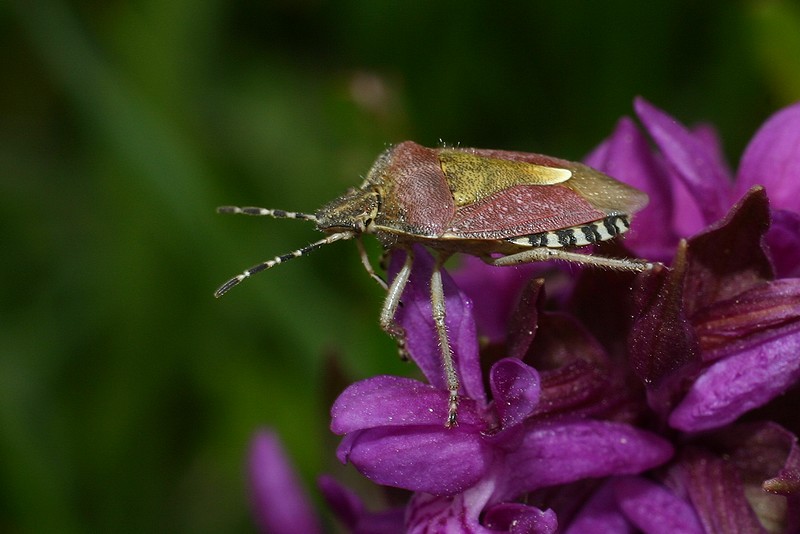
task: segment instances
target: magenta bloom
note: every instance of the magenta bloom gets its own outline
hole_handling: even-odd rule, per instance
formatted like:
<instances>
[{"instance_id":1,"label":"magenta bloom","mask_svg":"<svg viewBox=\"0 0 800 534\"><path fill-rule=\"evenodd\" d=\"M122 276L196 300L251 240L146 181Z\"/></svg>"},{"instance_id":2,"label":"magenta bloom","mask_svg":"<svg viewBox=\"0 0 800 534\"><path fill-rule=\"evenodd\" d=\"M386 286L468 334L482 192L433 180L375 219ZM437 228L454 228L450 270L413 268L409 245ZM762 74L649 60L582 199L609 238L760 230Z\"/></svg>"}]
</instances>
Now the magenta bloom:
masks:
<instances>
[{"instance_id":1,"label":"magenta bloom","mask_svg":"<svg viewBox=\"0 0 800 534\"><path fill-rule=\"evenodd\" d=\"M587 158L586 163L647 192L651 200L648 206L637 215L636 223L625 241L627 247L642 257L667 262L671 259L679 240L696 234L724 217L734 203L756 184L765 187L771 202L772 225L767 236L770 257L780 278L800 275L800 134L800 103L785 108L770 118L755 135L742 156L738 171L733 175L724 161L719 140L713 128L705 126L690 130L640 97L635 102L635 109L644 129L644 134L629 117L621 119L611 137L605 141ZM650 141L656 146L656 151L650 150Z\"/></svg>"},{"instance_id":2,"label":"magenta bloom","mask_svg":"<svg viewBox=\"0 0 800 534\"><path fill-rule=\"evenodd\" d=\"M626 117L588 159L589 164L647 192L652 202L635 217L631 233L621 244L602 244L602 253L645 257L667 265L639 275L543 264L499 269L468 257L452 278L443 273L448 330L460 379L458 427L445 429L448 398L430 306L431 257L420 247L397 317L407 334L407 349L426 381L389 376L374 377L349 385L332 406L332 431L343 436L336 455L378 485L404 489L409 497L402 506L371 513L354 494L327 477L319 481L324 497L351 532L579 533L621 533L800 532L800 421L796 407L800 399L800 147L800 103L770 117L750 142L734 174L726 166L717 138L711 127L688 129L641 98L634 105L642 128ZM269 468L290 491L276 492L263 482L254 484L261 524L266 526L275 499L297 498L296 484L270 461L251 463L255 482ZM285 509L308 515L307 508L287 505Z\"/></svg>"},{"instance_id":3,"label":"magenta bloom","mask_svg":"<svg viewBox=\"0 0 800 534\"><path fill-rule=\"evenodd\" d=\"M314 534L322 532L320 525L292 467L276 435L268 430L261 430L253 437L248 460L248 467L251 502L256 522L262 532L276 534L290 534L296 532Z\"/></svg>"},{"instance_id":4,"label":"magenta bloom","mask_svg":"<svg viewBox=\"0 0 800 534\"><path fill-rule=\"evenodd\" d=\"M320 523L306 494L300 484L296 474L277 437L271 430L262 429L255 434L251 442L247 468L249 477L251 503L256 524L261 532L268 534L294 534L298 532L313 534L323 532ZM404 511L398 507L378 512L370 512L353 492L342 486L329 476L321 476L318 482L319 489L337 518L353 532L365 534L401 534L404 530Z\"/></svg>"},{"instance_id":5,"label":"magenta bloom","mask_svg":"<svg viewBox=\"0 0 800 534\"><path fill-rule=\"evenodd\" d=\"M633 177L651 194L651 205L642 212L626 245L637 251L647 250L672 266L639 277L635 320L630 333L630 367L646 389L647 401L660 422L682 432L676 460L649 480L633 477L615 480L596 493L573 523L570 532L584 532L587 525L622 524L649 532L767 532L796 532L800 527L800 456L797 449L798 418L795 411L788 413L775 401L783 395L796 399L800 377L800 279L790 277L800 273L798 220L800 180L800 104L780 111L761 128L746 150L734 180L722 163L716 138L708 127L692 132L641 99L636 104L637 113L658 151L651 151L646 139L630 120L622 120L614 134L592 155L592 163L619 177ZM744 424L737 421L759 408L759 418L772 416L791 426L791 431L773 423Z\"/></svg>"},{"instance_id":6,"label":"magenta bloom","mask_svg":"<svg viewBox=\"0 0 800 534\"><path fill-rule=\"evenodd\" d=\"M636 101L636 112L659 152L650 151L647 141L630 120L622 119L613 135L590 158L590 163L646 189L652 198L626 244L641 254L648 248L663 261L672 262L673 269L644 276L639 317L632 333L632 367L646 385L651 406L675 428L689 432L720 427L785 392L800 379L800 280L786 276L800 274L800 125L800 103L786 108L767 121L747 147L734 180L722 161L720 147L712 130L706 127L692 132L641 98ZM677 238L690 238L686 245L678 245Z\"/></svg>"},{"instance_id":7,"label":"magenta bloom","mask_svg":"<svg viewBox=\"0 0 800 534\"><path fill-rule=\"evenodd\" d=\"M674 428L688 432L719 428L784 393L800 380L800 279L773 280L770 263L760 244L768 225L768 212L764 190L758 189L750 193L728 218L680 246L671 271L661 270L644 277L640 293L642 312L632 331L631 357L634 369L646 385L651 406Z\"/></svg>"},{"instance_id":8,"label":"magenta bloom","mask_svg":"<svg viewBox=\"0 0 800 534\"><path fill-rule=\"evenodd\" d=\"M481 380L476 337L470 302L448 277L445 282L449 329L464 387L459 405L459 426L453 429L444 428L448 393L442 378L427 285L433 260L420 248L399 319L407 333L409 354L428 377L430 384L404 378L381 376L357 382L346 389L332 407L332 431L345 435L337 454L375 482L419 492L411 500L407 527L412 530L435 517L466 532L488 532L521 520L540 523L543 532L551 532L556 524L553 513L515 504L520 497L535 490L587 478L638 473L666 462L672 455L672 447L660 437L622 422L584 417L578 410L562 412L560 402L543 405L540 373L516 357L505 357L493 364L488 375L490 402ZM573 374L581 377L581 369L575 368Z\"/></svg>"}]
</instances>

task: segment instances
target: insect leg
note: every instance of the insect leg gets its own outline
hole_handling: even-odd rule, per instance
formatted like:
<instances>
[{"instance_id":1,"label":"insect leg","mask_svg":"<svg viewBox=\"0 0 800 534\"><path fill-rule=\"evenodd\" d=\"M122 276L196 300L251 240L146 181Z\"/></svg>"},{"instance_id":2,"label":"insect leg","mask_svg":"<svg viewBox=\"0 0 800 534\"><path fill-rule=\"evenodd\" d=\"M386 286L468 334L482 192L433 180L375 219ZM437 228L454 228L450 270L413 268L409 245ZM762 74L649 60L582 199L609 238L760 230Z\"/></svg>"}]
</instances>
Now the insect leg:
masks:
<instances>
[{"instance_id":1,"label":"insect leg","mask_svg":"<svg viewBox=\"0 0 800 534\"><path fill-rule=\"evenodd\" d=\"M400 299L410 276L413 263L413 251L410 249L405 249L406 257L404 264L389 286L380 316L380 324L383 330L386 332L397 342L402 359L407 359L405 348L405 332L403 328L395 322L395 314L400 303Z\"/></svg>"},{"instance_id":2,"label":"insect leg","mask_svg":"<svg viewBox=\"0 0 800 534\"><path fill-rule=\"evenodd\" d=\"M437 259L431 278L431 300L433 317L438 336L446 382L449 393L448 414L445 426L451 428L457 425L457 412L459 381L447 332L445 299L442 280L441 269L449 254L442 253Z\"/></svg>"},{"instance_id":3,"label":"insect leg","mask_svg":"<svg viewBox=\"0 0 800 534\"><path fill-rule=\"evenodd\" d=\"M606 268L614 270L633 272L640 272L652 269L656 263L639 259L611 258L602 256L583 254L556 248L537 247L510 255L495 258L487 257L482 258L489 264L499 266L505 266L542 261L559 260L595 267Z\"/></svg>"},{"instance_id":4,"label":"insect leg","mask_svg":"<svg viewBox=\"0 0 800 534\"><path fill-rule=\"evenodd\" d=\"M386 283L374 270L370 262L369 258L367 254L360 236L356 240L356 242L362 264L367 272L373 280L375 280L383 289L388 291L389 286Z\"/></svg>"}]
</instances>

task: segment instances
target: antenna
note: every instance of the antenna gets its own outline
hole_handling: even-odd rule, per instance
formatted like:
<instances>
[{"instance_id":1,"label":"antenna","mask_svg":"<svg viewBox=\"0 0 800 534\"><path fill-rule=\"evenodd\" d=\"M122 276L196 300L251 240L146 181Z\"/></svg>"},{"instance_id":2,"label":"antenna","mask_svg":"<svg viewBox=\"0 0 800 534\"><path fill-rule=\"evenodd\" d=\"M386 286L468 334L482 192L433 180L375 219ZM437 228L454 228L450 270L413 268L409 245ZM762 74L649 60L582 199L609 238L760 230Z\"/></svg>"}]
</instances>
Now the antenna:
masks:
<instances>
[{"instance_id":1,"label":"antenna","mask_svg":"<svg viewBox=\"0 0 800 534\"><path fill-rule=\"evenodd\" d=\"M227 281L215 291L214 296L219 298L247 278L257 273L268 269L278 264L283 263L291 259L303 256L323 246L342 239L351 239L356 235L349 232L341 232L328 235L324 238L292 252L278 256L272 259L253 266ZM316 215L255 207L222 206L216 209L218 213L231 214L242 214L254 216L268 216L276 218L285 218L309 220L317 222Z\"/></svg>"},{"instance_id":2,"label":"antenna","mask_svg":"<svg viewBox=\"0 0 800 534\"><path fill-rule=\"evenodd\" d=\"M241 214L253 216L267 216L275 218L284 218L308 220L316 222L317 220L316 216L312 214L301 213L275 209L269 209L258 207L221 206L217 208L217 213L224 214Z\"/></svg>"},{"instance_id":3,"label":"antenna","mask_svg":"<svg viewBox=\"0 0 800 534\"><path fill-rule=\"evenodd\" d=\"M342 239L350 239L354 237L354 234L346 232L331 234L320 240L292 252L278 256L270 260L258 264L244 271L240 274L230 279L216 290L214 295L217 299L247 278L255 274L292 259L307 255L311 252L326 245Z\"/></svg>"}]
</instances>

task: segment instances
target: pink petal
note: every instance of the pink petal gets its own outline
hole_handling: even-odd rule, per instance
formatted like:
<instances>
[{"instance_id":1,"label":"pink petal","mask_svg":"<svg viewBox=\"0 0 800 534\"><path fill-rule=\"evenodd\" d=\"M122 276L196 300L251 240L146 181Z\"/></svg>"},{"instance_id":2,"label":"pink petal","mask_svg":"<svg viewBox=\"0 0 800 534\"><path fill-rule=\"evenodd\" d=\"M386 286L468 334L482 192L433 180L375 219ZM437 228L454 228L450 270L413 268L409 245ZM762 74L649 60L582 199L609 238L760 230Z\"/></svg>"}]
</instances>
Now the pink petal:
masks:
<instances>
[{"instance_id":1,"label":"pink petal","mask_svg":"<svg viewBox=\"0 0 800 534\"><path fill-rule=\"evenodd\" d=\"M403 433L392 427L370 429L349 434L340 446L339 457L350 462L366 477L378 484L439 495L454 495L465 490L479 481L488 468L492 452L485 447L479 433L462 431L458 428L448 429L442 427L419 427Z\"/></svg>"},{"instance_id":2,"label":"pink petal","mask_svg":"<svg viewBox=\"0 0 800 534\"><path fill-rule=\"evenodd\" d=\"M545 266L536 263L504 267L490 266L475 256L463 255L461 264L452 274L458 286L474 304L473 312L477 326L478 335L487 338L490 343L502 343L508 332L508 322L525 284L538 272L542 272Z\"/></svg>"},{"instance_id":3,"label":"pink petal","mask_svg":"<svg viewBox=\"0 0 800 534\"><path fill-rule=\"evenodd\" d=\"M533 368L514 358L506 358L493 365L490 371L490 384L493 395L494 405L500 418L502 427L507 428L521 424L535 409L539 401L540 391L540 385L539 374Z\"/></svg>"},{"instance_id":4,"label":"pink petal","mask_svg":"<svg viewBox=\"0 0 800 534\"><path fill-rule=\"evenodd\" d=\"M419 493L413 495L407 507L407 534L457 533L462 534L500 534L481 525L480 516L486 504L492 495L495 486L493 480L485 479L475 486L468 489L460 494L448 497Z\"/></svg>"},{"instance_id":5,"label":"pink petal","mask_svg":"<svg viewBox=\"0 0 800 534\"><path fill-rule=\"evenodd\" d=\"M687 189L702 213L706 224L716 221L726 213L731 185L731 179L726 173L726 169L720 167L717 154L709 148L706 138L702 136L698 137L674 119L642 98L637 98L634 104L638 116L665 158L665 162L675 171L677 177Z\"/></svg>"},{"instance_id":6,"label":"pink petal","mask_svg":"<svg viewBox=\"0 0 800 534\"><path fill-rule=\"evenodd\" d=\"M348 531L363 534L401 534L405 532L404 525L404 508L400 506L377 512L370 512L366 510L360 498L347 488L341 485L335 480L328 476L321 476L318 481L318 485L327 503L337 518L344 524Z\"/></svg>"},{"instance_id":7,"label":"pink petal","mask_svg":"<svg viewBox=\"0 0 800 534\"><path fill-rule=\"evenodd\" d=\"M669 416L669 425L676 429L689 432L718 428L733 421L746 412L762 405L780 395L800 380L800 324L794 323L786 327L767 332L761 339L751 341L738 351L714 363L698 377L685 397Z\"/></svg>"},{"instance_id":8,"label":"pink petal","mask_svg":"<svg viewBox=\"0 0 800 534\"><path fill-rule=\"evenodd\" d=\"M336 400L331 409L332 418L331 430L339 435L375 427L424 426L443 427L447 418L448 404L448 397L446 392L413 379L384 375L363 380L350 385ZM470 399L462 399L459 405L459 427L464 428L483 428L484 422L478 417L475 403Z\"/></svg>"},{"instance_id":9,"label":"pink petal","mask_svg":"<svg viewBox=\"0 0 800 534\"><path fill-rule=\"evenodd\" d=\"M800 101L779 111L766 121L751 140L742 157L736 181L736 186L740 194L754 185L762 185L766 187L772 206L776 208L800 212L800 136Z\"/></svg>"},{"instance_id":10,"label":"pink petal","mask_svg":"<svg viewBox=\"0 0 800 534\"><path fill-rule=\"evenodd\" d=\"M618 505L628 518L641 530L650 534L671 534L675 533L690 534L704 534L705 532L691 504L680 498L663 486L639 477L624 477L613 482Z\"/></svg>"},{"instance_id":11,"label":"pink petal","mask_svg":"<svg viewBox=\"0 0 800 534\"><path fill-rule=\"evenodd\" d=\"M488 528L510 534L553 534L557 532L558 522L554 510L541 510L532 506L516 503L502 503L488 508L484 516L483 522Z\"/></svg>"},{"instance_id":12,"label":"pink petal","mask_svg":"<svg viewBox=\"0 0 800 534\"><path fill-rule=\"evenodd\" d=\"M285 453L276 435L270 430L261 430L254 437L251 443L248 462L250 493L257 524L262 532L273 534L291 534L297 532L317 533L322 531L315 514Z\"/></svg>"},{"instance_id":13,"label":"pink petal","mask_svg":"<svg viewBox=\"0 0 800 534\"><path fill-rule=\"evenodd\" d=\"M589 500L570 524L564 534L630 534L635 530L618 507L611 480L602 486Z\"/></svg>"},{"instance_id":14,"label":"pink petal","mask_svg":"<svg viewBox=\"0 0 800 534\"><path fill-rule=\"evenodd\" d=\"M765 237L767 246L767 251L774 267L776 278L800 277L800 213L788 210L772 209L772 223Z\"/></svg>"},{"instance_id":15,"label":"pink petal","mask_svg":"<svg viewBox=\"0 0 800 534\"><path fill-rule=\"evenodd\" d=\"M650 202L642 211L635 215L631 230L625 237L625 245L639 255L654 260L665 261L669 259L678 240L670 221L675 207L667 173L662 161L656 159L647 140L631 119L625 117L619 121L612 135L586 159L587 164L645 192L650 196Z\"/></svg>"},{"instance_id":16,"label":"pink petal","mask_svg":"<svg viewBox=\"0 0 800 534\"><path fill-rule=\"evenodd\" d=\"M506 494L497 497L502 500L544 487L577 481L585 478L627 474L637 474L666 462L673 455L673 448L667 441L651 433L623 424L604 421L582 420L572 422L538 422L531 424L518 448L507 452L504 460L506 468Z\"/></svg>"}]
</instances>

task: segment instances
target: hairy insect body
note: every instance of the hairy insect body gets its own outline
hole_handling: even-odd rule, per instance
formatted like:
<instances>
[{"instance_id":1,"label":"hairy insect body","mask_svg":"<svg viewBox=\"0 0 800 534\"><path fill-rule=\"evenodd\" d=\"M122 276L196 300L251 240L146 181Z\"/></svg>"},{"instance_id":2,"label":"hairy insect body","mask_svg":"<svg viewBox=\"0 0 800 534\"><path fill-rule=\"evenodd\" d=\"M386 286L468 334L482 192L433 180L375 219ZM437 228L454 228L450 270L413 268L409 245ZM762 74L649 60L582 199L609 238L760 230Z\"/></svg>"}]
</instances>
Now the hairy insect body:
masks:
<instances>
[{"instance_id":1,"label":"hairy insect body","mask_svg":"<svg viewBox=\"0 0 800 534\"><path fill-rule=\"evenodd\" d=\"M394 147L379 157L361 187L325 206L317 212L318 228L324 231L335 231L346 213L353 229L359 220L369 233L391 242L424 242L434 247L441 241L459 241L458 249L464 240L476 240L472 250L482 249L485 253L510 251L504 243L521 236L562 229L604 219L608 216L633 214L647 204L647 195L583 164L527 153L474 149L429 149L411 142L405 142Z\"/></svg>"},{"instance_id":2,"label":"hairy insect body","mask_svg":"<svg viewBox=\"0 0 800 534\"><path fill-rule=\"evenodd\" d=\"M219 208L223 212L314 220L327 237L299 250L252 267L223 285L215 295L220 296L252 274L335 241L356 238L366 233L375 235L387 249L403 248L407 253L407 260L390 285L386 285L373 270L363 248L359 246L362 262L369 273L388 290L380 318L381 326L403 346L405 333L393 320L413 264L412 244L420 243L439 253L431 282L431 298L434 320L441 346L443 370L450 395L446 425L453 426L457 423L458 380L445 326L445 311L440 269L446 258L455 253L466 253L478 256L489 264L501 266L555 259L587 265L635 272L651 268L652 264L644 260L611 258L573 252L567 249L593 244L613 238L629 229L631 216L647 204L647 195L585 165L536 154L495 150L459 148L426 148L412 142L404 142L391 148L379 156L362 184L322 207L313 215L258 208Z\"/></svg>"}]
</instances>

